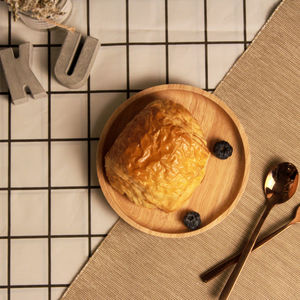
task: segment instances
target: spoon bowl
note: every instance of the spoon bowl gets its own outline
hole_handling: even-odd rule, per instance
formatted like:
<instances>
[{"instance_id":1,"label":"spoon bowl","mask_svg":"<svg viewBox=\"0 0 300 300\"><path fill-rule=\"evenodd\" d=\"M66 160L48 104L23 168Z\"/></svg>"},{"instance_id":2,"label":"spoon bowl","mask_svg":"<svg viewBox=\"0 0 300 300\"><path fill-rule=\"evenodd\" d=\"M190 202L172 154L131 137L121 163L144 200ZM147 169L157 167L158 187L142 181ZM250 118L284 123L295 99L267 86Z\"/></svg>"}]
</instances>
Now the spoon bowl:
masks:
<instances>
[{"instance_id":1,"label":"spoon bowl","mask_svg":"<svg viewBox=\"0 0 300 300\"><path fill-rule=\"evenodd\" d=\"M275 204L283 203L290 199L295 193L298 185L298 177L299 179L297 168L291 163L285 162L279 164L269 171L265 181L264 190L266 198L269 202L273 202Z\"/></svg>"}]
</instances>

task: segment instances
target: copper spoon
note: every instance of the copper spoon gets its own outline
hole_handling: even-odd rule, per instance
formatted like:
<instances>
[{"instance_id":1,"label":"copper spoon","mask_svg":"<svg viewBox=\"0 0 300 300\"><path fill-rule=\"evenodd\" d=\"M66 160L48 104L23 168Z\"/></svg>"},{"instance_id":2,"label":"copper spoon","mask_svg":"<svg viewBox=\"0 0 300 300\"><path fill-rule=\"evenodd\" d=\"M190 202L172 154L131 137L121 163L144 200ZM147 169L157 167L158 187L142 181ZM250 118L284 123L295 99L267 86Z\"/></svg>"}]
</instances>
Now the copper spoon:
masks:
<instances>
[{"instance_id":1,"label":"copper spoon","mask_svg":"<svg viewBox=\"0 0 300 300\"><path fill-rule=\"evenodd\" d=\"M252 250L257 239L258 235L265 220L268 215L273 207L277 204L283 203L289 200L295 193L297 188L299 175L297 169L293 164L286 162L279 164L269 171L265 181L264 190L265 195L267 202L264 210L256 226L244 248L242 251L237 263L220 295L219 299L222 300L228 299L228 298L245 263L249 255Z\"/></svg>"},{"instance_id":2,"label":"copper spoon","mask_svg":"<svg viewBox=\"0 0 300 300\"><path fill-rule=\"evenodd\" d=\"M222 271L235 264L238 260L241 254L241 252L238 253L228 258L205 272L200 276L203 282L207 282L219 275ZM300 204L297 209L296 214L293 219L282 226L267 236L260 240L256 242L252 250L253 251L259 248L267 242L276 236L284 231L292 225L295 224L300 223Z\"/></svg>"}]
</instances>

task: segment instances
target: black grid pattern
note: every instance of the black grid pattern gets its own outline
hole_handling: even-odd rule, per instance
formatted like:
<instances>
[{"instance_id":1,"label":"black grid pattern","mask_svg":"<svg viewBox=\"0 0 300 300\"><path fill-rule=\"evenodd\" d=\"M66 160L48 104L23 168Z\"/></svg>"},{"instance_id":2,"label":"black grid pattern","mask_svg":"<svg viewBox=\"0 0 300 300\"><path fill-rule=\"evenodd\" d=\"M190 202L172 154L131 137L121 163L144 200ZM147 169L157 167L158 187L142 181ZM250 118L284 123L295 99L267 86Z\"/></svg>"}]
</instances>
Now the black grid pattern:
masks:
<instances>
[{"instance_id":1,"label":"black grid pattern","mask_svg":"<svg viewBox=\"0 0 300 300\"><path fill-rule=\"evenodd\" d=\"M50 190L51 184L51 140L50 142L51 136L51 82L51 51L50 47L51 43L51 35L49 30L48 33L48 92L49 90L48 97L48 189L48 243L48 298L51 299L51 244L51 188Z\"/></svg>"},{"instance_id":2,"label":"black grid pattern","mask_svg":"<svg viewBox=\"0 0 300 300\"><path fill-rule=\"evenodd\" d=\"M7 254L8 252L7 261L7 290L8 300L10 300L11 277L11 189L10 191L11 185L11 98L9 94L8 97L8 218L7 220L8 224L7 235L8 233L7 246ZM8 43L10 46L11 42L11 15L9 11L8 20Z\"/></svg>"},{"instance_id":3,"label":"black grid pattern","mask_svg":"<svg viewBox=\"0 0 300 300\"><path fill-rule=\"evenodd\" d=\"M55 284L51 281L52 275L52 258L51 256L52 240L62 238L88 238L88 255L91 256L92 252L91 239L94 237L105 237L107 234L92 234L91 215L91 191L94 189L99 189L99 185L92 185L91 174L91 142L98 139L91 136L91 94L114 93L126 93L128 98L131 93L135 93L141 91L138 89L131 89L130 78L130 71L129 54L131 46L148 45L160 45L165 46L165 66L166 70L165 75L165 83L169 83L169 45L204 45L205 61L205 84L202 88L213 93L214 89L209 89L208 76L209 69L208 50L208 45L242 44L246 50L248 44L252 41L247 41L246 20L246 0L240 0L243 4L243 40L239 41L208 41L208 18L207 9L208 1L204 0L204 41L174 42L169 42L168 15L169 0L165 0L165 42L130 42L129 37L129 10L130 0L124 0L126 9L126 41L118 43L102 43L102 47L126 46L126 89L96 90L91 90L91 82L88 78L87 90L67 91L54 91L51 85L52 72L51 69L51 49L54 47L60 47L61 44L51 44L51 32L48 31L47 40L47 44L34 44L33 47L48 48L48 89L47 93L48 97L48 138L36 139L11 139L12 123L12 107L9 94L8 92L0 92L0 95L7 95L8 99L8 139L0 139L0 143L7 143L8 147L8 182L7 187L1 187L0 191L7 191L8 198L8 207L7 211L8 219L8 229L7 236L1 236L0 240L7 240L7 285L0 285L0 289L7 289L7 299L11 300L11 288L48 288L48 299L51 300L51 289L57 287L68 287L70 283L59 284ZM48 240L48 284L11 285L11 241L18 239L39 239L43 238ZM25 191L27 190L47 190L48 194L48 231L47 235L33 235L19 236L11 234L11 191ZM51 233L51 196L53 190L63 190L84 189L88 190L88 233L84 234L56 235ZM23 143L26 142L44 142L48 144L48 182L47 186L39 187L11 187L11 167L12 163L11 152L12 143ZM88 182L86 186L52 186L51 177L51 160L52 142L67 142L70 141L81 141L87 143L87 174ZM63 95L66 94L87 94L87 138L51 138L51 99L52 95ZM18 47L18 45L12 43L11 14L8 12L8 43L0 45L0 49L7 47ZM87 10L86 20L87 28L87 34L90 35L90 0L86 0Z\"/></svg>"}]
</instances>

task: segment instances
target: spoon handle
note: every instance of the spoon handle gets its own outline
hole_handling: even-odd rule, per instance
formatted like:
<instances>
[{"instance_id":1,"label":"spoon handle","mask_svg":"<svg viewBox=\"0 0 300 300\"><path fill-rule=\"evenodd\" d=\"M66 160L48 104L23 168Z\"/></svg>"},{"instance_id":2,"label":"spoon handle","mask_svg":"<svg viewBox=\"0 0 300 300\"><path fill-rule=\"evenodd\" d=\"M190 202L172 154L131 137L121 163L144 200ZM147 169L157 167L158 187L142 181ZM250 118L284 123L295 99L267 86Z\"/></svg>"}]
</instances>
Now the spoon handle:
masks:
<instances>
[{"instance_id":1,"label":"spoon handle","mask_svg":"<svg viewBox=\"0 0 300 300\"><path fill-rule=\"evenodd\" d=\"M220 295L219 300L224 300L228 299L229 296L244 265L257 239L259 233L264 222L270 211L274 205L272 202L267 202L267 204L256 226L247 243L242 251L237 263Z\"/></svg>"},{"instance_id":2,"label":"spoon handle","mask_svg":"<svg viewBox=\"0 0 300 300\"><path fill-rule=\"evenodd\" d=\"M205 272L200 276L203 282L207 282L219 275L221 273L230 266L234 265L238 260L241 254L241 251L236 254L224 260L220 263ZM290 226L291 224L292 223L288 222L287 223L276 230L267 236L260 240L256 242L252 250L253 251L259 248L267 242L282 232Z\"/></svg>"}]
</instances>

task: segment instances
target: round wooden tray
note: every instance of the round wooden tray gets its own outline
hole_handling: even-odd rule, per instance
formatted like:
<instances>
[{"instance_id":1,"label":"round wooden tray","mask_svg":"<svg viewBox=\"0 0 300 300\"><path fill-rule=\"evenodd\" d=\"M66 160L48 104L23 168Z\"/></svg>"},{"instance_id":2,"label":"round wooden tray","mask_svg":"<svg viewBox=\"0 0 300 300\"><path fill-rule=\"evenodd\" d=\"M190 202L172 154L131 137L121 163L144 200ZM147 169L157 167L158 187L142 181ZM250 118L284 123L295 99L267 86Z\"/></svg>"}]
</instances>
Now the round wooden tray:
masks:
<instances>
[{"instance_id":1,"label":"round wooden tray","mask_svg":"<svg viewBox=\"0 0 300 300\"><path fill-rule=\"evenodd\" d=\"M133 96L118 107L107 122L103 130L99 141L97 153L97 173L101 188L107 200L111 206L121 218L134 227L144 232L161 237L186 237L198 234L211 228L222 221L235 207L245 188L248 179L250 163L249 147L246 135L243 128L235 114L217 97L201 89L189 86L176 84L170 84L153 87L142 91ZM206 174L202 182L193 194L190 200L180 210L170 213L166 213L158 209L150 209L137 206L112 188L105 175L104 162L104 157L123 128L132 118L150 102L158 98L172 100L185 106L199 122L207 139L209 150L217 140L226 140L234 147L233 155L226 160L221 160L211 155L209 159ZM199 212L202 220L202 228L189 232L182 222L183 217L188 210L193 210Z\"/></svg>"}]
</instances>

